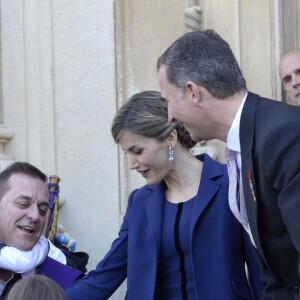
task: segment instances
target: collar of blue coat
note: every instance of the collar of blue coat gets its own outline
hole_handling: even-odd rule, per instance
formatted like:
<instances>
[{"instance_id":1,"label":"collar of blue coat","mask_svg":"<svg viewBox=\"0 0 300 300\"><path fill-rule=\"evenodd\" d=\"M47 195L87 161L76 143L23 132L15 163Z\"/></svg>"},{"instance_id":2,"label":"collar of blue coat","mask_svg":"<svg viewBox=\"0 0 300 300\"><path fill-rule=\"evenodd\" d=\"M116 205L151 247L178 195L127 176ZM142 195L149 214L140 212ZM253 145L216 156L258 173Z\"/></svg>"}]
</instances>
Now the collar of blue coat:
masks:
<instances>
[{"instance_id":1,"label":"collar of blue coat","mask_svg":"<svg viewBox=\"0 0 300 300\"><path fill-rule=\"evenodd\" d=\"M203 162L203 166L200 183L196 197L196 201L195 201L192 215L191 224L192 228L194 227L197 221L204 211L210 202L214 200L216 195L222 186L226 187L224 191L228 190L228 175L226 165L216 161L206 154L202 154L195 157ZM160 183L152 185L146 185L133 192L133 201L138 205L145 205L147 218L158 246L160 245L160 235L163 217L163 207L165 199L165 184L163 180ZM225 193L227 198L227 192Z\"/></svg>"}]
</instances>

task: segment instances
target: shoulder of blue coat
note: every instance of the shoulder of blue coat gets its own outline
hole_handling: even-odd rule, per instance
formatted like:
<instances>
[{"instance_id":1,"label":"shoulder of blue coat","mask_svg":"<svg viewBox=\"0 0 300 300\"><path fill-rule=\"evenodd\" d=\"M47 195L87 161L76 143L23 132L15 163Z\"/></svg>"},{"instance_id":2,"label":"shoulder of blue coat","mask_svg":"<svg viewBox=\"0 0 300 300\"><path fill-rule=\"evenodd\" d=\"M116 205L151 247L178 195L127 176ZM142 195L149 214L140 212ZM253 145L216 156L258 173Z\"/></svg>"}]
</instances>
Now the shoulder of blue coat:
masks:
<instances>
[{"instance_id":1,"label":"shoulder of blue coat","mask_svg":"<svg viewBox=\"0 0 300 300\"><path fill-rule=\"evenodd\" d=\"M197 155L196 157L203 162L203 171L202 171L204 175L212 180L213 180L221 182L228 181L228 176L227 165L223 163L217 161L213 159L207 154L203 153L205 154Z\"/></svg>"}]
</instances>

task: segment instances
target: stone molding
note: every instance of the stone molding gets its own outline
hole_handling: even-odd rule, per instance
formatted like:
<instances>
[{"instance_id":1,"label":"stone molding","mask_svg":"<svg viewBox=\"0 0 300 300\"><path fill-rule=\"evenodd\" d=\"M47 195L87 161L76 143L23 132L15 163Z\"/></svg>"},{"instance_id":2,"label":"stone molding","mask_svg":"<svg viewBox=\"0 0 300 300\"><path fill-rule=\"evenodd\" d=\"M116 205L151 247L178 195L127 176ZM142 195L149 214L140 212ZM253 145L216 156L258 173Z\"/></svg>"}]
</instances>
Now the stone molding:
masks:
<instances>
[{"instance_id":1,"label":"stone molding","mask_svg":"<svg viewBox=\"0 0 300 300\"><path fill-rule=\"evenodd\" d=\"M5 145L9 140L13 138L14 135L12 130L3 126L0 126L0 160L12 160L12 158L10 155L6 154L4 149Z\"/></svg>"}]
</instances>

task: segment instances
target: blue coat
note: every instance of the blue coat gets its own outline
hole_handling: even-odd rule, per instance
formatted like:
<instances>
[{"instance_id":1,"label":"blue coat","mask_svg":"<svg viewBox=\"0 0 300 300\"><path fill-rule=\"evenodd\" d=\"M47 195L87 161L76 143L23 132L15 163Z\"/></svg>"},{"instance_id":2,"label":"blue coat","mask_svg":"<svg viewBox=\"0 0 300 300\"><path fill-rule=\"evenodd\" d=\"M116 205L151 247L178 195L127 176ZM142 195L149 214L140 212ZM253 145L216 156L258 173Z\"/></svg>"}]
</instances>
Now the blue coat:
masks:
<instances>
[{"instance_id":1,"label":"blue coat","mask_svg":"<svg viewBox=\"0 0 300 300\"><path fill-rule=\"evenodd\" d=\"M253 256L247 235L242 227L231 213L228 203L228 178L226 166L215 161L205 154L197 157L204 162L201 180L192 215L191 224L190 240L191 256L197 296L200 300L216 300L253 299L252 293L247 281L245 270L245 262L247 262L250 270L250 280L253 285L253 292L258 300L262 290L262 286L259 280L259 271L257 263ZM132 192L129 198L127 210L118 237L113 243L110 250L96 268L84 277L65 289L66 294L69 300L82 299L94 300L107 299L127 277L127 300L137 300L158 299L156 292L156 283L161 243L161 232L163 220L163 211L165 198L164 193L165 188L163 182L152 186L146 185L139 189Z\"/></svg>"}]
</instances>

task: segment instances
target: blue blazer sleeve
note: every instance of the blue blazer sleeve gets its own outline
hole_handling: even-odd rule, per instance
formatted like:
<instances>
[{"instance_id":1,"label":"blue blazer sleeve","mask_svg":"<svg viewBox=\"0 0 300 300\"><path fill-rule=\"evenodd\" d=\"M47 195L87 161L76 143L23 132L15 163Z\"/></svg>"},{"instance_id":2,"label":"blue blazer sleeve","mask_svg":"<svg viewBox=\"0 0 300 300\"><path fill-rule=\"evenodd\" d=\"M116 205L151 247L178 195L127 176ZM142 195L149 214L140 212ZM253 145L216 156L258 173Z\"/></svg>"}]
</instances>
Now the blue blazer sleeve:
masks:
<instances>
[{"instance_id":1,"label":"blue blazer sleeve","mask_svg":"<svg viewBox=\"0 0 300 300\"><path fill-rule=\"evenodd\" d=\"M82 278L65 288L65 292L68 300L80 300L84 299L93 300L105 300L109 298L127 277L127 255L129 218L132 200L135 191L133 191L130 196L128 201L128 205L118 237L112 244L111 248L102 260L98 264L95 270L90 271Z\"/></svg>"}]
</instances>

